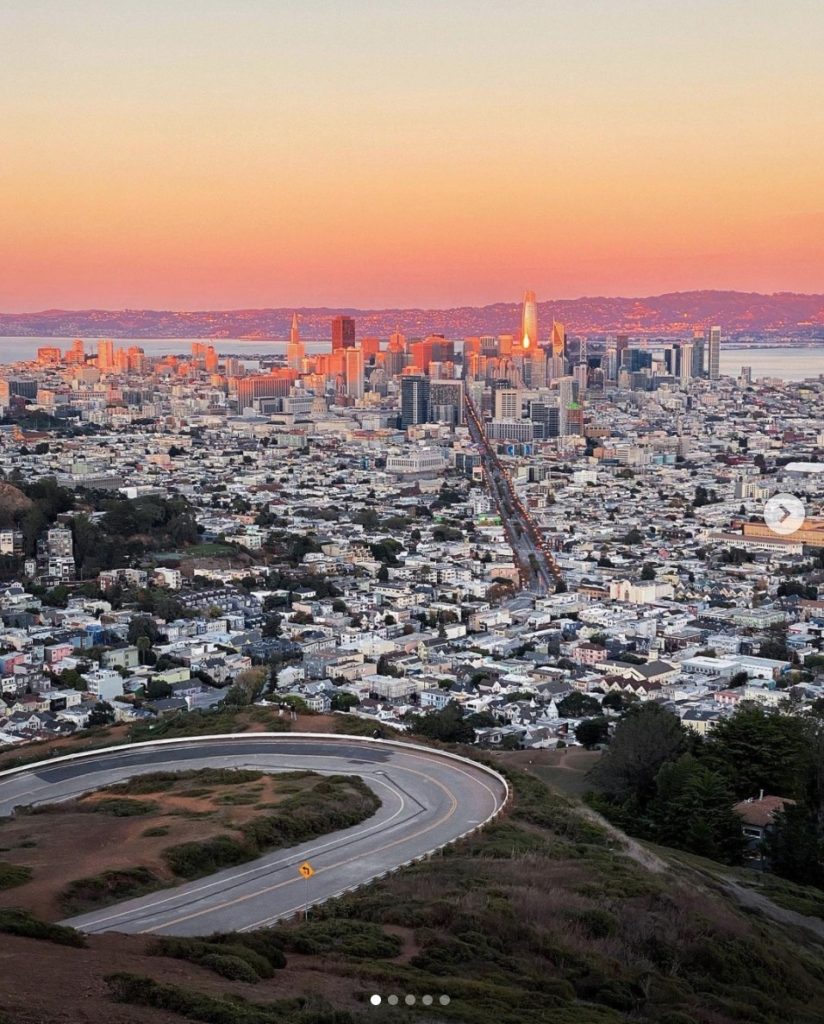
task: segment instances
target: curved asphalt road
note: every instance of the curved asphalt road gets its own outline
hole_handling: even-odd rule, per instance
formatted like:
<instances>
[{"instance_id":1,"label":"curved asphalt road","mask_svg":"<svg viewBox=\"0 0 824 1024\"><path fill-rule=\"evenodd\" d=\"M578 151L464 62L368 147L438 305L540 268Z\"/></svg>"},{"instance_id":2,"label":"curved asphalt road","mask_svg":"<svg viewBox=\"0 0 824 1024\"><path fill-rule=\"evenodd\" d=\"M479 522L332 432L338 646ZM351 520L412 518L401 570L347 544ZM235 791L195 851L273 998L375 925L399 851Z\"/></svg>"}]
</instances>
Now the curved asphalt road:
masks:
<instances>
[{"instance_id":1,"label":"curved asphalt road","mask_svg":"<svg viewBox=\"0 0 824 1024\"><path fill-rule=\"evenodd\" d=\"M383 804L375 815L356 826L171 889L161 891L71 919L67 923L88 932L153 932L175 935L206 935L216 931L247 930L264 926L302 911L307 897L310 905L332 898L425 855L477 828L501 809L508 795L502 779L482 766L415 746L319 735L240 734L233 737L206 737L186 742L138 744L73 759L53 759L10 773L0 773L0 815L10 814L16 805L60 801L150 771L223 767L252 768L269 771L311 770L319 773L359 775L379 796ZM310 861L316 873L307 884L296 869L305 859Z\"/></svg>"}]
</instances>

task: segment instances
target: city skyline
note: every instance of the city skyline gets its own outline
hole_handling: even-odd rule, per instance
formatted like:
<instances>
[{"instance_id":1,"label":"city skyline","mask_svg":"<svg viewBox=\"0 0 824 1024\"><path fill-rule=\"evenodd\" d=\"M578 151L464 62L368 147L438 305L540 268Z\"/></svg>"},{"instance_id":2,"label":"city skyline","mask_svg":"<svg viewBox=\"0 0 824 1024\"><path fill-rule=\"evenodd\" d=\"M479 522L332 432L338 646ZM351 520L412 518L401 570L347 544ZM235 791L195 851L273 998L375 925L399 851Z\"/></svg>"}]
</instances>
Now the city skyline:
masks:
<instances>
[{"instance_id":1,"label":"city skyline","mask_svg":"<svg viewBox=\"0 0 824 1024\"><path fill-rule=\"evenodd\" d=\"M682 9L639 0L627 5L564 2L538 9L532 4L357 3L296 5L210 0L196 12L85 0L62 10L45 3L5 4L0 29L11 42L0 73L8 140L0 180L12 201L0 213L0 309L10 312L52 308L246 308L278 305L445 306L480 304L520 292L526 280L540 295L637 295L697 288L811 291L821 290L824 140L817 109L824 82L816 44L824 27L824 8L801 0L782 7L702 0Z\"/></svg>"}]
</instances>

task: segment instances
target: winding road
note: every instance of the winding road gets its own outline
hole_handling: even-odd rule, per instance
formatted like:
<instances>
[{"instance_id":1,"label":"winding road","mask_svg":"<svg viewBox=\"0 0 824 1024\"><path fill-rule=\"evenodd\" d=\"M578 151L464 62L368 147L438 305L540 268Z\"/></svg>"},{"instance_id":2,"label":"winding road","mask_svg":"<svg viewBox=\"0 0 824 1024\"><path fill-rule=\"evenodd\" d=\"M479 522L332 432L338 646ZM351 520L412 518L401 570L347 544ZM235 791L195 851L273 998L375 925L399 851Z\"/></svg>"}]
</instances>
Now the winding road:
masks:
<instances>
[{"instance_id":1,"label":"winding road","mask_svg":"<svg viewBox=\"0 0 824 1024\"><path fill-rule=\"evenodd\" d=\"M472 761L416 745L389 741L293 733L289 734L239 734L145 743L65 756L0 773L0 815L12 814L14 806L62 801L145 772L217 767L252 768L271 772L309 770L324 774L359 775L383 802L376 814L358 825L176 887L167 889L65 921L86 932L159 933L173 935L205 935L218 931L253 930L300 913L308 901L309 906L340 895L437 850L476 829L499 813L508 796L507 784L496 772ZM298 874L298 865L309 859L316 874L307 882Z\"/></svg>"}]
</instances>

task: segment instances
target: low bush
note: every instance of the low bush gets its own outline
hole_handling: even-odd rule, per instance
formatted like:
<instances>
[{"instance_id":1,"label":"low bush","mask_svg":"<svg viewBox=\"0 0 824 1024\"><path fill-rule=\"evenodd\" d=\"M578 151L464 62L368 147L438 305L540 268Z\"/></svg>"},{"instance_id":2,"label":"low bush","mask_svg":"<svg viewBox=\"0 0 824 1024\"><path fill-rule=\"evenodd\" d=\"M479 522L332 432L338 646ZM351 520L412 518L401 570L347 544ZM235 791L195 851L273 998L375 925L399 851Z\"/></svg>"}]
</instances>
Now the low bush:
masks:
<instances>
[{"instance_id":1,"label":"low bush","mask_svg":"<svg viewBox=\"0 0 824 1024\"><path fill-rule=\"evenodd\" d=\"M147 949L148 955L161 956L184 960L209 968L228 978L233 969L232 964L222 964L217 960L241 961L244 965L244 977L237 975L235 979L253 982L272 977L275 970L285 967L286 960L280 948L271 944L259 945L245 933L231 934L216 935L204 940L189 938L163 937L156 940Z\"/></svg>"},{"instance_id":2,"label":"low bush","mask_svg":"<svg viewBox=\"0 0 824 1024\"><path fill-rule=\"evenodd\" d=\"M197 962L202 966L211 970L229 980L240 981L255 984L261 980L259 975L243 958L223 953L211 953L204 956Z\"/></svg>"},{"instance_id":3,"label":"low bush","mask_svg":"<svg viewBox=\"0 0 824 1024\"><path fill-rule=\"evenodd\" d=\"M189 990L176 985L159 983L148 977L127 973L108 975L106 979L115 1000L126 1004L156 1008L205 1024L360 1024L363 1018L357 1018L347 1011L336 1010L321 1000L297 999L285 999L266 1004L252 1003L238 996L223 998L211 996Z\"/></svg>"},{"instance_id":4,"label":"low bush","mask_svg":"<svg viewBox=\"0 0 824 1024\"><path fill-rule=\"evenodd\" d=\"M85 936L71 927L41 921L25 911L14 909L0 909L0 933L47 941L61 945L83 948L87 945Z\"/></svg>"},{"instance_id":5,"label":"low bush","mask_svg":"<svg viewBox=\"0 0 824 1024\"><path fill-rule=\"evenodd\" d=\"M302 954L332 954L354 958L375 959L389 959L399 956L402 947L400 939L395 935L387 933L378 925L368 922L333 918L327 920L313 921L280 930L278 934L286 950Z\"/></svg>"},{"instance_id":6,"label":"low bush","mask_svg":"<svg viewBox=\"0 0 824 1024\"><path fill-rule=\"evenodd\" d=\"M80 809L87 812L106 814L118 817L130 817L147 815L157 812L157 804L151 801L115 798L104 799L86 802L79 805Z\"/></svg>"},{"instance_id":7,"label":"low bush","mask_svg":"<svg viewBox=\"0 0 824 1024\"><path fill-rule=\"evenodd\" d=\"M164 882L148 868L139 866L134 868L109 870L96 875L74 880L63 889L59 896L61 908L66 914L74 915L83 913L121 901L137 897L164 887Z\"/></svg>"},{"instance_id":8,"label":"low bush","mask_svg":"<svg viewBox=\"0 0 824 1024\"><path fill-rule=\"evenodd\" d=\"M32 870L26 866L13 864L8 862L0 862L0 890L8 889L23 884L31 879L32 875Z\"/></svg>"},{"instance_id":9,"label":"low bush","mask_svg":"<svg viewBox=\"0 0 824 1024\"><path fill-rule=\"evenodd\" d=\"M105 792L135 795L151 794L165 791L172 785L179 782L193 781L202 787L237 785L258 781L264 777L264 772L254 770L223 768L207 768L179 771L160 771L137 775L127 781L106 787ZM195 795L190 791L184 795Z\"/></svg>"},{"instance_id":10,"label":"low bush","mask_svg":"<svg viewBox=\"0 0 824 1024\"><path fill-rule=\"evenodd\" d=\"M257 856L257 851L244 842L230 836L216 836L209 839L184 843L166 849L163 855L169 869L178 877L189 880L214 873L224 868L243 863Z\"/></svg>"}]
</instances>

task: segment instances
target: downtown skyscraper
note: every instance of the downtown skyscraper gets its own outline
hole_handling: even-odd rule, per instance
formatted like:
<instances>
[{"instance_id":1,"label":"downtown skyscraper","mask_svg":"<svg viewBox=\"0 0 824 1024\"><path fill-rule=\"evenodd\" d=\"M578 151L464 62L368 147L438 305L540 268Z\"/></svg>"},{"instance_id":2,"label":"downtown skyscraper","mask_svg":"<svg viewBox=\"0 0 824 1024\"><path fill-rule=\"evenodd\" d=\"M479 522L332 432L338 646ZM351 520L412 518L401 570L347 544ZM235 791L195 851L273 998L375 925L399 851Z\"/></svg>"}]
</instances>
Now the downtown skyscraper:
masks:
<instances>
[{"instance_id":1,"label":"downtown skyscraper","mask_svg":"<svg viewBox=\"0 0 824 1024\"><path fill-rule=\"evenodd\" d=\"M524 294L521 331L521 344L523 349L527 350L538 345L538 320L536 296L534 291L528 290Z\"/></svg>"},{"instance_id":2,"label":"downtown skyscraper","mask_svg":"<svg viewBox=\"0 0 824 1024\"><path fill-rule=\"evenodd\" d=\"M707 333L707 372L709 380L718 380L720 376L720 350L721 328L717 326L712 326Z\"/></svg>"},{"instance_id":3,"label":"downtown skyscraper","mask_svg":"<svg viewBox=\"0 0 824 1024\"><path fill-rule=\"evenodd\" d=\"M351 316L339 315L333 318L332 323L332 350L337 351L343 349L355 347L355 320Z\"/></svg>"}]
</instances>

